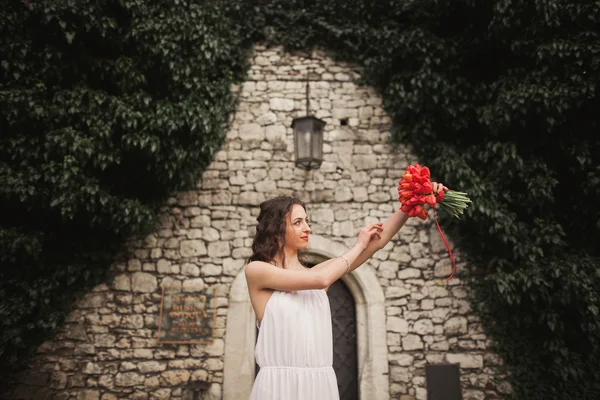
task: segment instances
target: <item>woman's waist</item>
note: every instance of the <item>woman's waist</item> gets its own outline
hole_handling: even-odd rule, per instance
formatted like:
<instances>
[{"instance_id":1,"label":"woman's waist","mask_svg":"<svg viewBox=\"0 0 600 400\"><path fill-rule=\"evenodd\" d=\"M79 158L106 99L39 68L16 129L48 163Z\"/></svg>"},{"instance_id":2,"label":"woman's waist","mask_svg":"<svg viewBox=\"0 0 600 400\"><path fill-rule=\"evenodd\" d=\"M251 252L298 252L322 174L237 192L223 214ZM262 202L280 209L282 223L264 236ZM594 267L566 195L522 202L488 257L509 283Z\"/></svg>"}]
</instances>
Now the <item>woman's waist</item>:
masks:
<instances>
[{"instance_id":1,"label":"woman's waist","mask_svg":"<svg viewBox=\"0 0 600 400\"><path fill-rule=\"evenodd\" d=\"M283 365L260 365L259 363L260 370L271 371L287 371L310 372L318 372L320 371L325 372L334 371L331 364L327 365L305 366Z\"/></svg>"}]
</instances>

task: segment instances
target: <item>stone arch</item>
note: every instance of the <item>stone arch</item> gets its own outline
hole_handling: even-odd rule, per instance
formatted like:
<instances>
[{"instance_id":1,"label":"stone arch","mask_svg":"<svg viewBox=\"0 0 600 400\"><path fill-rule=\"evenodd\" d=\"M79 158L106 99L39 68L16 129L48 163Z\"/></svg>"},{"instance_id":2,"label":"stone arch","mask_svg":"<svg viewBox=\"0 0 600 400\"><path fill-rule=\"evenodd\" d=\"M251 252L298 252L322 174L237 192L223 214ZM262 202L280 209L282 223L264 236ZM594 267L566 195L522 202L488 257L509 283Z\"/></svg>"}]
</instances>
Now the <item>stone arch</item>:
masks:
<instances>
[{"instance_id":1,"label":"stone arch","mask_svg":"<svg viewBox=\"0 0 600 400\"><path fill-rule=\"evenodd\" d=\"M342 278L353 296L356 304L359 384L360 398L372 400L383 400L389 398L388 363L386 332L385 297L374 270L369 264L365 264L356 270ZM237 275L230 290L225 347L224 372L224 400L237 400L248 397L254 380L255 365L254 358L254 344L256 339L255 318L248 294L247 285L242 269ZM315 262L338 256L347 250L346 246L318 235L311 235L306 257Z\"/></svg>"}]
</instances>

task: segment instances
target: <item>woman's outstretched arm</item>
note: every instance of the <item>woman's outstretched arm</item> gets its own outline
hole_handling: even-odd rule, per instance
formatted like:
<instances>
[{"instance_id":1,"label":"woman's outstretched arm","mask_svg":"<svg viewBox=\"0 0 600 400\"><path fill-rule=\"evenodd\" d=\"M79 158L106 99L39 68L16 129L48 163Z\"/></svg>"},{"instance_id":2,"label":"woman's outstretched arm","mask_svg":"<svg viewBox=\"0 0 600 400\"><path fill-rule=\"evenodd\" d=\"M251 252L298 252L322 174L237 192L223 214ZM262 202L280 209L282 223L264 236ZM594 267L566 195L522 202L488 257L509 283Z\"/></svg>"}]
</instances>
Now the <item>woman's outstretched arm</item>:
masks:
<instances>
[{"instance_id":1,"label":"woman's outstretched arm","mask_svg":"<svg viewBox=\"0 0 600 400\"><path fill-rule=\"evenodd\" d=\"M367 246L351 264L350 271L354 270L360 266L376 252L384 247L398 232L409 218L407 214L398 209L395 213L390 216L387 220L383 222L383 229L378 238L376 237L371 240Z\"/></svg>"},{"instance_id":2,"label":"woman's outstretched arm","mask_svg":"<svg viewBox=\"0 0 600 400\"><path fill-rule=\"evenodd\" d=\"M369 243L379 237L381 224L375 223L366 226L359 234L356 244L342 256L326 261L315 266L309 271L296 271L277 267L265 262L257 261L250 262L245 268L245 273L248 284L250 290L260 290L265 289L287 291L319 289L325 289L347 272L352 264L361 253L367 248Z\"/></svg>"},{"instance_id":3,"label":"woman's outstretched arm","mask_svg":"<svg viewBox=\"0 0 600 400\"><path fill-rule=\"evenodd\" d=\"M358 256L356 260L351 263L350 271L351 271L359 267L376 252L384 247L398 232L409 218L407 214L399 209L384 222L382 231L378 237L373 238L363 252ZM448 191L447 187L440 183L432 182L432 192L437 193L440 191Z\"/></svg>"}]
</instances>

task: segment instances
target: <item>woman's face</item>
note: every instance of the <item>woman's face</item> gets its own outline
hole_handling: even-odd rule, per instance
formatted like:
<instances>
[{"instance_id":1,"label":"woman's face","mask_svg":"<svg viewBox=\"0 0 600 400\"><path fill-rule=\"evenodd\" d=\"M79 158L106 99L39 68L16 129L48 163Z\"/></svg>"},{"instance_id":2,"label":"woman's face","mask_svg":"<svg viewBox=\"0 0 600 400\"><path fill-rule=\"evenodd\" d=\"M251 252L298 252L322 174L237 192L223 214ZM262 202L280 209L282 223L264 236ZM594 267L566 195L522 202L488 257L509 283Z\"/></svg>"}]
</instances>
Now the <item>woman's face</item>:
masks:
<instances>
[{"instance_id":1,"label":"woman's face","mask_svg":"<svg viewBox=\"0 0 600 400\"><path fill-rule=\"evenodd\" d=\"M298 249L306 248L308 245L308 237L311 231L311 230L308 224L308 218L304 208L300 205L294 204L291 211L286 215L286 224L285 243L287 247Z\"/></svg>"}]
</instances>

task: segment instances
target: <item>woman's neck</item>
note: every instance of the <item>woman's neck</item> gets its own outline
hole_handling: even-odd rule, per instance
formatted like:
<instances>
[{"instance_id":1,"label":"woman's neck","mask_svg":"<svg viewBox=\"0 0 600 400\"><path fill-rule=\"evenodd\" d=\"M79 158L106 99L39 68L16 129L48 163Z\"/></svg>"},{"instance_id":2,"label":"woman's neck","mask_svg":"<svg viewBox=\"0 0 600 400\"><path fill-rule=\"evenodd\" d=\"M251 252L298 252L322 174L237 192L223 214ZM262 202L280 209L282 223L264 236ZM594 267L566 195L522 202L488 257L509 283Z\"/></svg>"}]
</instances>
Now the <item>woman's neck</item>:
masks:
<instances>
[{"instance_id":1,"label":"woman's neck","mask_svg":"<svg viewBox=\"0 0 600 400\"><path fill-rule=\"evenodd\" d=\"M296 249L290 249L284 248L282 252L280 252L274 257L273 261L279 266L288 269L296 269L299 267L303 267L298 257L298 253Z\"/></svg>"}]
</instances>

